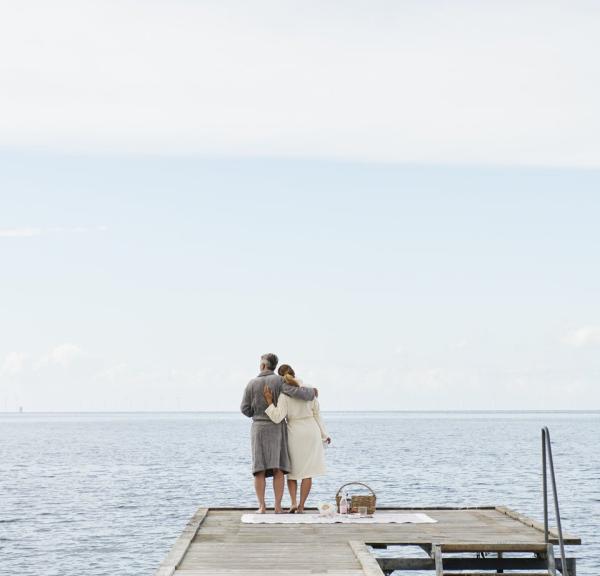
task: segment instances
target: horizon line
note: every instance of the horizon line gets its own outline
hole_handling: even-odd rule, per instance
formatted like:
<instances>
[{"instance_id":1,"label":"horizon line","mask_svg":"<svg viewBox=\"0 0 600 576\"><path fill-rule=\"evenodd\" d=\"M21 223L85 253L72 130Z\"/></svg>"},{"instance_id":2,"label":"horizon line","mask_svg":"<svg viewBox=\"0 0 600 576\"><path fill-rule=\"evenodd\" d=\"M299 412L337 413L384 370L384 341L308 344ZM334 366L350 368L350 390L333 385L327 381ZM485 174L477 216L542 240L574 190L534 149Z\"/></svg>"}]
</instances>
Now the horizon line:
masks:
<instances>
[{"instance_id":1,"label":"horizon line","mask_svg":"<svg viewBox=\"0 0 600 576\"><path fill-rule=\"evenodd\" d=\"M600 408L592 409L462 409L436 410L432 409L396 410L323 410L324 413L336 414L357 413L355 414L376 413L436 413L440 414L451 413L571 413L596 413L600 414ZM9 414L16 414L20 415L25 414L242 414L237 410L62 410L38 411L0 410L0 415Z\"/></svg>"}]
</instances>

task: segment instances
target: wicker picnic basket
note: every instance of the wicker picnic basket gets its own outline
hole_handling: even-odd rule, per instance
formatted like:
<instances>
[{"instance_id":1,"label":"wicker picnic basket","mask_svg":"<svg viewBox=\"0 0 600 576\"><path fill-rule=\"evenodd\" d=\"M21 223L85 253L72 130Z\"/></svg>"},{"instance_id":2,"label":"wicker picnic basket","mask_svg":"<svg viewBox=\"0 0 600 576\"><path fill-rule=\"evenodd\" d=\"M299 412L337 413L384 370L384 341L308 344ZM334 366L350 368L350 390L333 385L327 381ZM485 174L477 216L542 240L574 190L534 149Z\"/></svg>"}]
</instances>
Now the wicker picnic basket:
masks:
<instances>
[{"instance_id":1,"label":"wicker picnic basket","mask_svg":"<svg viewBox=\"0 0 600 576\"><path fill-rule=\"evenodd\" d=\"M367 514L374 514L376 507L376 494L369 486L361 482L350 482L341 486L336 493L336 502L338 514L340 511L340 504L342 497L342 490L346 487L352 485L359 485L368 489L371 494L367 495L352 495L350 499L351 500L349 504L351 513L357 512L359 507L367 507Z\"/></svg>"}]
</instances>

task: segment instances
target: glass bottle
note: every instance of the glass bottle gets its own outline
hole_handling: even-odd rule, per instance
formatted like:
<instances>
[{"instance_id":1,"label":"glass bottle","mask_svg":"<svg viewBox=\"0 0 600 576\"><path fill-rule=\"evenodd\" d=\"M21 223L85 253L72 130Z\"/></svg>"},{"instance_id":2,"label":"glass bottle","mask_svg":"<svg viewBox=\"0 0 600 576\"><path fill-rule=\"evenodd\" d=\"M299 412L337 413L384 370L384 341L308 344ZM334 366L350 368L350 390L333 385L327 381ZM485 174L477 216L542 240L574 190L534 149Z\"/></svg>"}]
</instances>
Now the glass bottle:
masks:
<instances>
[{"instance_id":1,"label":"glass bottle","mask_svg":"<svg viewBox=\"0 0 600 576\"><path fill-rule=\"evenodd\" d=\"M346 495L342 495L342 497L340 501L339 509L339 513L345 515L348 513L348 503L346 497Z\"/></svg>"}]
</instances>

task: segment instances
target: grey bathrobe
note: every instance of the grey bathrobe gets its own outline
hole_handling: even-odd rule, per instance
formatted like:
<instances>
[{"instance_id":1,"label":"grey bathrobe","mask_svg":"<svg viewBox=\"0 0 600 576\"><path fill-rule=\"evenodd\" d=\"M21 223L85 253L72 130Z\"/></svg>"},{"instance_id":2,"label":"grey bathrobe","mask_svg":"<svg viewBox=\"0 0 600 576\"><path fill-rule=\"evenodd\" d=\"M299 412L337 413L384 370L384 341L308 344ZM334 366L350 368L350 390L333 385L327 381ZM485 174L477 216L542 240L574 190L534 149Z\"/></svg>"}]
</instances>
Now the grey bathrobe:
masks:
<instances>
[{"instance_id":1,"label":"grey bathrobe","mask_svg":"<svg viewBox=\"0 0 600 576\"><path fill-rule=\"evenodd\" d=\"M271 371L262 371L258 376L250 381L246 387L241 406L241 411L244 415L253 419L251 433L252 456L253 462L252 467L253 475L264 470L267 477L273 475L273 469L279 469L287 473L290 469L290 462L287 443L287 427L285 420L275 425L265 413L267 406L263 393L264 384L268 384L273 394L275 405L281 392L288 396L307 401L314 399L315 391L311 388L302 388L286 384L280 376Z\"/></svg>"}]
</instances>

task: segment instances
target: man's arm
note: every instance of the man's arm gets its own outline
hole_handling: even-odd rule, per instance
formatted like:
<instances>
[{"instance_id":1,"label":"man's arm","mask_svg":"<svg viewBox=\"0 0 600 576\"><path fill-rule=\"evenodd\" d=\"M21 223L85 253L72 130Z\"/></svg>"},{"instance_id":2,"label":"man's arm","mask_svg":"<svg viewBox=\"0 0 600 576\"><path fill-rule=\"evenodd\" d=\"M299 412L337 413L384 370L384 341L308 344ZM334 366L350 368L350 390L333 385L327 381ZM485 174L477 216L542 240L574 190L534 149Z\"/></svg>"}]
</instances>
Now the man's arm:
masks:
<instances>
[{"instance_id":1,"label":"man's arm","mask_svg":"<svg viewBox=\"0 0 600 576\"><path fill-rule=\"evenodd\" d=\"M282 388L282 392L288 396L294 398L305 401L310 401L314 399L316 395L316 389L312 388L293 386L283 382Z\"/></svg>"},{"instance_id":2,"label":"man's arm","mask_svg":"<svg viewBox=\"0 0 600 576\"><path fill-rule=\"evenodd\" d=\"M250 385L248 384L245 389L244 394L241 405L241 413L248 417L252 417L254 413L252 406Z\"/></svg>"}]
</instances>

